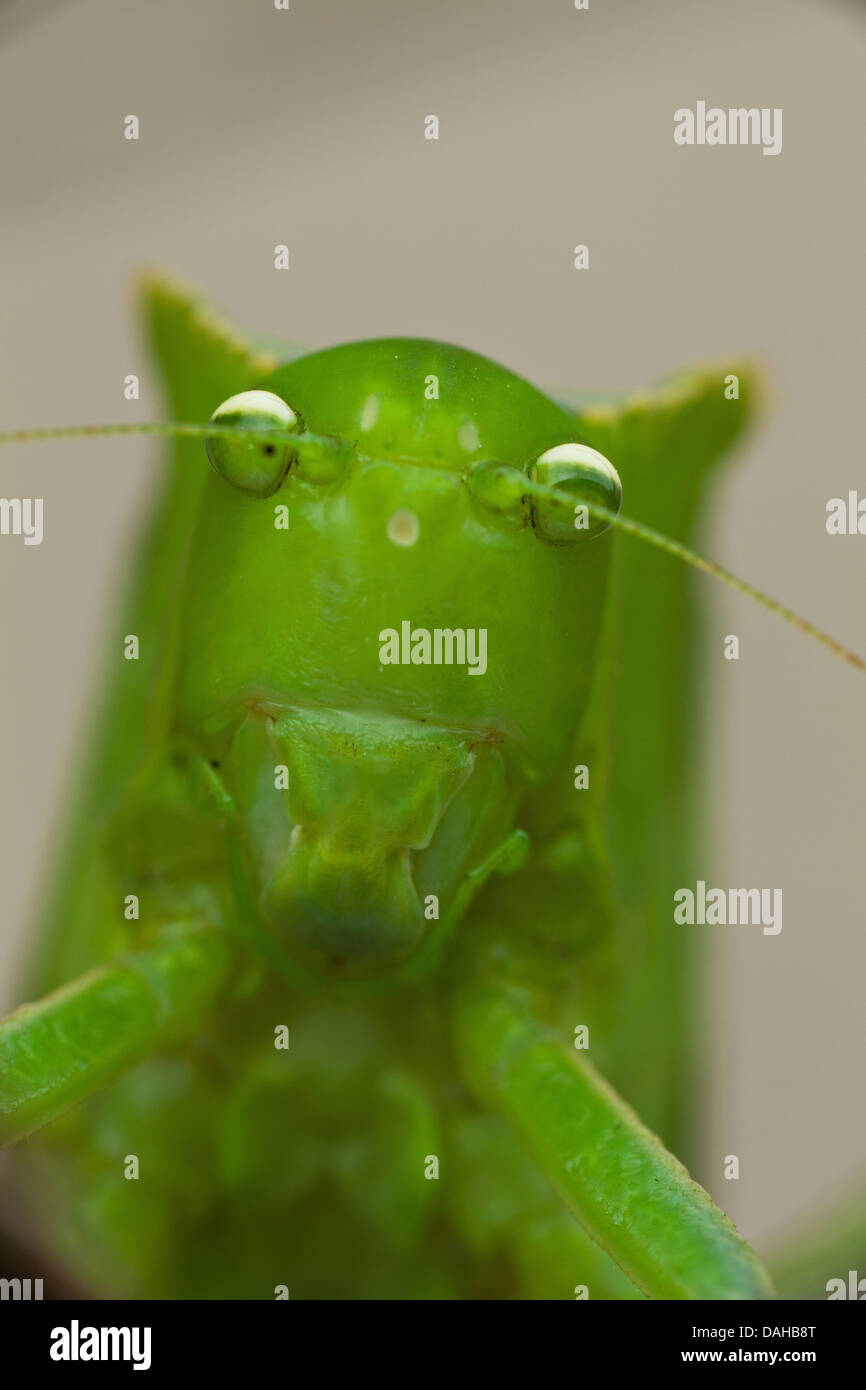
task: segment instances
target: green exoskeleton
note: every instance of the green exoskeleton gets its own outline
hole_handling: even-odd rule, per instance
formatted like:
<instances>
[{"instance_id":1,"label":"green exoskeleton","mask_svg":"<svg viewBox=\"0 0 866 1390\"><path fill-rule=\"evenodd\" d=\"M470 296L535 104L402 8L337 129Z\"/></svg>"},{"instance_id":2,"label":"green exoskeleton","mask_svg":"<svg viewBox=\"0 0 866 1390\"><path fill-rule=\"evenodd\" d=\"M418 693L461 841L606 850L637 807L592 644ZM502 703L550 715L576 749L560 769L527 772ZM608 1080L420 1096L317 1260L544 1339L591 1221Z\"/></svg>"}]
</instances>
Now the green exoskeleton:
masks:
<instances>
[{"instance_id":1,"label":"green exoskeleton","mask_svg":"<svg viewBox=\"0 0 866 1390\"><path fill-rule=\"evenodd\" d=\"M684 1070L687 960L671 915L671 890L691 865L688 783L692 613L687 569L680 562L713 464L739 434L754 407L755 385L744 367L689 374L642 398L567 407L485 358L435 342L399 339L360 343L281 361L238 340L181 290L152 279L141 298L169 394L174 452L111 649L109 686L27 998L0 1028L0 1133L19 1144L21 1191L67 1265L97 1295L160 1297L492 1298L753 1298L773 1293L760 1262L672 1154L686 1145ZM665 535L672 557L615 534L622 528Z\"/></svg>"}]
</instances>

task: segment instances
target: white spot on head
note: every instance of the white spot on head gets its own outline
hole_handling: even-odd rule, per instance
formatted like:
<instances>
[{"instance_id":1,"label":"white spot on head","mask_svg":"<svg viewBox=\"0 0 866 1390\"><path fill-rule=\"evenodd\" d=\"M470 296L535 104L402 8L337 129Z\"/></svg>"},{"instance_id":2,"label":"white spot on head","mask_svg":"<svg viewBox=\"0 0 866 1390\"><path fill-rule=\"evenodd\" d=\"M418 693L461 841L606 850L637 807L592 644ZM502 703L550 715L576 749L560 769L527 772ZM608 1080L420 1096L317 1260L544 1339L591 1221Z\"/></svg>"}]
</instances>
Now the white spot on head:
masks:
<instances>
[{"instance_id":1,"label":"white spot on head","mask_svg":"<svg viewBox=\"0 0 866 1390\"><path fill-rule=\"evenodd\" d=\"M359 424L360 429L365 432L371 430L375 424L378 418L380 410L380 400L379 396L375 394L371 394L365 400L362 407Z\"/></svg>"},{"instance_id":2,"label":"white spot on head","mask_svg":"<svg viewBox=\"0 0 866 1390\"><path fill-rule=\"evenodd\" d=\"M388 520L386 530L388 538L393 544L405 548L413 546L417 541L420 531L419 521L415 513L407 509L400 509L391 515Z\"/></svg>"},{"instance_id":3,"label":"white spot on head","mask_svg":"<svg viewBox=\"0 0 866 1390\"><path fill-rule=\"evenodd\" d=\"M468 453L472 453L478 449L480 445L480 440L477 428L474 422L469 419L464 419L458 428L457 435L458 441L462 449Z\"/></svg>"}]
</instances>

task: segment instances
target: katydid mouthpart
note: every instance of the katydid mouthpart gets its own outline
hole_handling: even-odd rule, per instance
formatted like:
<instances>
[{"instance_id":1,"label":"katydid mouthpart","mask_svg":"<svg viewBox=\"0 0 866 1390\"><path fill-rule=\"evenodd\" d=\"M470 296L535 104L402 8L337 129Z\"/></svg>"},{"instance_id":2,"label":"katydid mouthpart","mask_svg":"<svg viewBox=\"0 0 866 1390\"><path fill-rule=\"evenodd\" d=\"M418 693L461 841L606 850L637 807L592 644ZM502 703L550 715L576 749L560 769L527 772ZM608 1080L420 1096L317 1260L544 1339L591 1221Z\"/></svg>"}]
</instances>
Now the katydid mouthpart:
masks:
<instances>
[{"instance_id":1,"label":"katydid mouthpart","mask_svg":"<svg viewBox=\"0 0 866 1390\"><path fill-rule=\"evenodd\" d=\"M690 373L647 396L573 409L475 353L423 339L376 340L279 360L242 342L178 287L156 277L143 283L141 304L165 379L173 423L8 431L0 441L147 433L169 438L173 453L115 637L103 713L28 990L35 997L0 1024L0 1137L20 1143L22 1193L67 1263L97 1293L154 1297L368 1297L772 1297L772 1284L756 1256L653 1132L678 1149L684 1144L684 963L662 886L688 853L687 743L692 615L687 566L720 575L863 670L861 657L687 547L709 471L750 417L757 392L751 371L740 367L737 399L724 396L725 370ZM669 654L665 670L644 660L649 633ZM590 1064L571 1042L579 1024L591 1037ZM588 769L585 790L575 793L574 765Z\"/></svg>"}]
</instances>

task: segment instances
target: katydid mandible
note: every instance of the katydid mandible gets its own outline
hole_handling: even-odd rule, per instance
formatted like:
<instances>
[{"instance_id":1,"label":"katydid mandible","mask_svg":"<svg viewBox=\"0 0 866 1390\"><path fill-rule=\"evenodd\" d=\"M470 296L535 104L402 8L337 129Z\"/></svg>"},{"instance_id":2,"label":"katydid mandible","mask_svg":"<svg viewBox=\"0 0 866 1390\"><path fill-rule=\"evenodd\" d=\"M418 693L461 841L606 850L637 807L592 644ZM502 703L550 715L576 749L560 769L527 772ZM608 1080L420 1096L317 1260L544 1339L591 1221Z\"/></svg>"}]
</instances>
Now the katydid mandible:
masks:
<instances>
[{"instance_id":1,"label":"katydid mandible","mask_svg":"<svg viewBox=\"0 0 866 1390\"><path fill-rule=\"evenodd\" d=\"M566 405L475 353L426 340L380 339L281 360L242 341L181 288L154 277L142 285L141 306L167 383L173 452L112 647L105 704L26 997L35 999L0 1024L0 1137L19 1142L22 1191L82 1284L105 1296L386 1298L563 1297L753 1298L773 1296L764 1267L669 1150L683 1149L686 964L668 890L690 863L687 780L692 608L686 559L713 570L686 548L713 467L754 412L756 382L746 366L689 373L646 395L600 404Z\"/></svg>"}]
</instances>

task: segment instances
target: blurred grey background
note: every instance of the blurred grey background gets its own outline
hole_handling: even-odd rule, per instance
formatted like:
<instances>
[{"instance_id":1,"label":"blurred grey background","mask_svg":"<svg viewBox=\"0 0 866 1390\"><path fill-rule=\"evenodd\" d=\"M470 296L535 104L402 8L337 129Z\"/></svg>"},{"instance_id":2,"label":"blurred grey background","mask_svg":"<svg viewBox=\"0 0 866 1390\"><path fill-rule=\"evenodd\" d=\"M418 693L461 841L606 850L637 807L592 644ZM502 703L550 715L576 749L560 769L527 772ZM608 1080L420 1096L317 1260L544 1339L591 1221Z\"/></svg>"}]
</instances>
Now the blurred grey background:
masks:
<instances>
[{"instance_id":1,"label":"blurred grey background","mask_svg":"<svg viewBox=\"0 0 866 1390\"><path fill-rule=\"evenodd\" d=\"M863 483L863 230L866 207L860 128L866 16L856 4L737 0L593 0L583 13L569 0L293 0L287 14L267 0L72 0L0 6L0 314L0 425L164 419L131 317L130 278L140 264L159 264L200 286L246 330L318 345L388 333L437 336L486 352L541 384L591 390L633 389L684 364L747 351L766 363L773 384L768 416L715 494L702 548L860 650L866 649L866 538L828 538L825 501ZM862 1089L866 795L862 678L741 597L701 578L708 630L707 680L714 700L707 735L708 882L784 888L784 931L774 939L752 929L706 929L706 1144L698 1175L751 1239L764 1247L858 1176L866 1158ZM104 622L153 478L153 447L138 440L30 445L0 455L0 496L44 496L46 535L41 548L0 541L0 778L3 784L1 994L11 1004L37 897L50 880L66 772L95 681ZM768 159L756 148L676 148L672 112L701 100L727 106L783 107L783 154ZM123 376L143 373L142 400L123 401ZM740 662L722 661L722 637L740 635ZM292 270L273 271L273 246L290 245ZM590 271L572 270L572 247L589 244ZM723 1157L740 1156L740 1181L722 1180ZM125 115L140 117L140 141L122 138ZM440 141L423 139L425 115L440 117Z\"/></svg>"}]
</instances>

